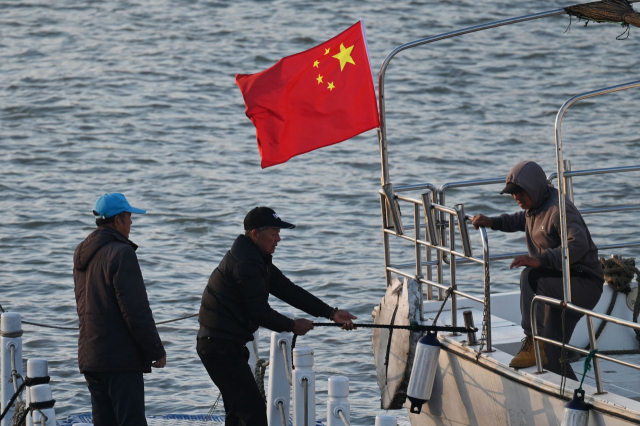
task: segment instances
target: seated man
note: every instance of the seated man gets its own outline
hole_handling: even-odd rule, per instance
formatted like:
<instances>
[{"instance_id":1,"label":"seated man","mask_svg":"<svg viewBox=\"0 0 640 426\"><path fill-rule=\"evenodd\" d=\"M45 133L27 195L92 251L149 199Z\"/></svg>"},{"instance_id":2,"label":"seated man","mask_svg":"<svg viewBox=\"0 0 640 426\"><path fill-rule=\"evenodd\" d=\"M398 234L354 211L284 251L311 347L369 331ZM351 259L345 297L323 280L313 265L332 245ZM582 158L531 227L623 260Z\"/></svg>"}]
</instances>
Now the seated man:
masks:
<instances>
[{"instance_id":1,"label":"seated man","mask_svg":"<svg viewBox=\"0 0 640 426\"><path fill-rule=\"evenodd\" d=\"M481 215L474 216L472 222L475 228L486 227L504 232L524 231L529 255L515 257L509 268L525 266L520 278L522 327L526 336L519 352L509 364L514 368L524 368L536 365L530 319L531 304L535 295L542 295L560 300L564 299L562 267L561 231L558 190L549 185L543 170L536 162L524 161L515 165L508 174L505 187L500 194L510 193L524 211L491 218ZM598 251L583 219L574 204L566 199L566 215L571 283L571 303L586 309L593 309L601 296L604 280L603 270L598 257ZM564 321L564 336L562 328L562 310L540 303L537 311L538 333L542 336L558 341L569 343L575 327L582 315L567 310ZM550 372L561 374L561 347L540 343L542 362ZM566 377L577 380L570 365L566 362Z\"/></svg>"}]
</instances>

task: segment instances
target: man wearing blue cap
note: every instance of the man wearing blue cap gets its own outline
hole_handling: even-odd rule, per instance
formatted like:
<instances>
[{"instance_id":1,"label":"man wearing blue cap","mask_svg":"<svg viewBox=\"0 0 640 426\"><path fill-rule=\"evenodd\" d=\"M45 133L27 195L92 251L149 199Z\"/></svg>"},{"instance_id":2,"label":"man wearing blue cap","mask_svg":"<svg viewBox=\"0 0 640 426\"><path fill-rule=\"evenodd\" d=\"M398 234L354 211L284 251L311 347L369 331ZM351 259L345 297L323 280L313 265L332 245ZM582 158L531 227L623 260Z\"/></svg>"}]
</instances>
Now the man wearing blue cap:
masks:
<instances>
[{"instance_id":1,"label":"man wearing blue cap","mask_svg":"<svg viewBox=\"0 0 640 426\"><path fill-rule=\"evenodd\" d=\"M100 426L133 426L146 425L145 413L143 373L151 373L151 367L162 368L166 365L166 354L156 328L136 254L137 245L129 240L132 213L143 214L147 211L130 206L123 194L109 193L99 198L94 207L97 229L75 248L73 273L79 323L78 360L80 371L86 378L91 396L93 419L93 424Z\"/></svg>"},{"instance_id":2,"label":"man wearing blue cap","mask_svg":"<svg viewBox=\"0 0 640 426\"><path fill-rule=\"evenodd\" d=\"M302 336L314 328L313 321L301 318L293 320L272 309L268 302L269 293L312 316L327 318L338 323L344 323L343 328L351 330L354 326L352 320L357 318L347 311L330 306L289 280L272 262L272 256L280 239L280 230L296 228L293 224L284 221L269 207L256 207L247 214L244 220L245 234L238 236L230 249L210 276L208 284L203 293L199 316L200 328L197 340L197 352L211 378L221 392L226 414L225 424L236 426L267 426L267 414L265 405L248 364L249 354L246 343L255 339L253 333L261 326L277 332L291 332Z\"/></svg>"}]
</instances>

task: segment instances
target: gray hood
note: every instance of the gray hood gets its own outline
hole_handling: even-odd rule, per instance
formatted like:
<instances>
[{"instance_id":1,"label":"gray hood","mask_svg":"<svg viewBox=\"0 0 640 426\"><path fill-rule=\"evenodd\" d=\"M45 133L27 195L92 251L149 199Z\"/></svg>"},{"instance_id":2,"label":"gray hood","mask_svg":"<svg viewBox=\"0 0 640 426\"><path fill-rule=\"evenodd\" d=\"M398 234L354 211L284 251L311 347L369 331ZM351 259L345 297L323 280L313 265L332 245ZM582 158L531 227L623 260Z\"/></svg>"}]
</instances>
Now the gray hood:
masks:
<instances>
[{"instance_id":1,"label":"gray hood","mask_svg":"<svg viewBox=\"0 0 640 426\"><path fill-rule=\"evenodd\" d=\"M506 183L513 183L523 188L532 200L533 210L538 209L549 196L548 189L550 186L547 180L544 170L536 163L532 161L522 161L514 166L510 171L506 179Z\"/></svg>"}]
</instances>

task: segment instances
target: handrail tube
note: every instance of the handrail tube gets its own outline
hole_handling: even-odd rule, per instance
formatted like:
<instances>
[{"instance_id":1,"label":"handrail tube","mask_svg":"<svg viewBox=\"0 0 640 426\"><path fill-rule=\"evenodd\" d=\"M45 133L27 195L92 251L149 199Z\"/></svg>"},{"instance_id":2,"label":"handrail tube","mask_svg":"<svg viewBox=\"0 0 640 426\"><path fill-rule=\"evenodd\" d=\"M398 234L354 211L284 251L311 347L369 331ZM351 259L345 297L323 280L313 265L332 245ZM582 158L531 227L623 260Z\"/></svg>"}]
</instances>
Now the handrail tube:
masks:
<instances>
[{"instance_id":1,"label":"handrail tube","mask_svg":"<svg viewBox=\"0 0 640 426\"><path fill-rule=\"evenodd\" d=\"M613 244L601 246L598 247L598 250L605 250L617 248L635 247L640 246L640 241L637 242L629 243Z\"/></svg>"},{"instance_id":2,"label":"handrail tube","mask_svg":"<svg viewBox=\"0 0 640 426\"><path fill-rule=\"evenodd\" d=\"M488 235L485 227L480 229L483 251L483 260L484 272L483 276L484 298L483 304L485 313L483 313L484 331L486 346L485 352L492 352L491 315L490 281L490 258Z\"/></svg>"},{"instance_id":3,"label":"handrail tube","mask_svg":"<svg viewBox=\"0 0 640 426\"><path fill-rule=\"evenodd\" d=\"M472 257L467 257L462 253L447 248L442 246L435 246L426 241L420 240L416 240L412 237L405 235L399 235L394 231L389 229L385 229L384 232L415 243L438 250L439 251L451 254L465 258L472 262L483 263L483 260L478 258Z\"/></svg>"},{"instance_id":4,"label":"handrail tube","mask_svg":"<svg viewBox=\"0 0 640 426\"><path fill-rule=\"evenodd\" d=\"M419 278L421 282L426 284L431 285L440 289L447 290L449 289L449 287L439 283L429 280L423 278ZM454 293L475 301L480 303L484 303L483 300L464 292L457 290L453 290ZM390 267L389 270L394 273L411 279L415 279L415 276Z\"/></svg>"},{"instance_id":5,"label":"handrail tube","mask_svg":"<svg viewBox=\"0 0 640 426\"><path fill-rule=\"evenodd\" d=\"M594 375L596 379L597 393L600 394L604 393L602 381L602 377L598 358L596 356L593 360L593 365ZM587 315L587 324L588 332L589 336L590 346L592 350L597 350L597 340L594 329L593 325L593 321L591 316Z\"/></svg>"},{"instance_id":6,"label":"handrail tube","mask_svg":"<svg viewBox=\"0 0 640 426\"><path fill-rule=\"evenodd\" d=\"M640 166L628 166L624 167L619 167L607 168L593 169L578 171L565 171L564 176L568 177L585 176L592 175L609 174L627 172L640 171ZM557 172L553 172L555 173L550 174L548 178L549 182L550 182L557 178Z\"/></svg>"},{"instance_id":7,"label":"handrail tube","mask_svg":"<svg viewBox=\"0 0 640 426\"><path fill-rule=\"evenodd\" d=\"M567 189L565 185L564 172L561 129L562 120L565 113L571 105L581 100L614 92L631 88L640 87L640 80L635 82L626 83L577 95L571 98L564 103L557 114L555 124L555 139L558 186L558 193L560 212L561 240L561 248L563 267L563 283L564 299L567 303L571 303L571 288L569 255L567 231L566 202Z\"/></svg>"},{"instance_id":8,"label":"handrail tube","mask_svg":"<svg viewBox=\"0 0 640 426\"><path fill-rule=\"evenodd\" d=\"M449 214L449 238L450 244L449 248L450 260L450 273L451 289L453 290L451 296L451 321L453 327L457 327L457 298L456 292L457 288L456 279L456 264L455 260L456 256L453 251L455 247L455 229L454 216ZM457 335L459 333L454 332L453 335Z\"/></svg>"},{"instance_id":9,"label":"handrail tube","mask_svg":"<svg viewBox=\"0 0 640 426\"><path fill-rule=\"evenodd\" d=\"M581 210L579 211L582 215L589 214L595 214L609 212L624 211L635 210L640 209L640 205L628 205L630 206L625 206L606 208L598 208Z\"/></svg>"},{"instance_id":10,"label":"handrail tube","mask_svg":"<svg viewBox=\"0 0 640 426\"><path fill-rule=\"evenodd\" d=\"M589 322L591 322L591 326L589 338L593 349L597 348L591 319L595 317L602 320L634 329L640 330L640 324L624 320L607 315L598 313L563 301L545 296L536 295L532 300L531 313L532 336L534 340L534 347L536 355L536 363L538 373L543 373L543 368L540 356L539 345L539 341L549 343L558 346L562 346L561 342L546 338L538 335L537 320L537 304L541 302L547 304L562 308L563 307L570 311L572 311L587 315L589 329ZM596 353L594 357L608 360L640 370L640 365L636 365L625 363L616 359L607 357L603 355ZM598 363L597 368L594 368L598 393L602 393L602 378ZM583 349L574 347L565 342L564 346L569 349L588 354L589 352Z\"/></svg>"},{"instance_id":11,"label":"handrail tube","mask_svg":"<svg viewBox=\"0 0 640 426\"><path fill-rule=\"evenodd\" d=\"M420 190L429 189L435 196L435 193L437 189L434 184L428 183L423 184L407 185L399 186L394 188L396 193L412 191L413 190Z\"/></svg>"},{"instance_id":12,"label":"handrail tube","mask_svg":"<svg viewBox=\"0 0 640 426\"><path fill-rule=\"evenodd\" d=\"M380 121L379 140L382 169L382 185L389 184L388 154L387 149L386 120L384 92L384 80L387 67L393 58L399 53L404 50L425 44L483 30L527 21L542 18L559 15L565 13L564 9L557 9L551 11L517 17L474 26L459 30L449 32L434 36L421 39L401 45L388 54L381 67L379 75L379 84L378 89L379 95Z\"/></svg>"}]
</instances>

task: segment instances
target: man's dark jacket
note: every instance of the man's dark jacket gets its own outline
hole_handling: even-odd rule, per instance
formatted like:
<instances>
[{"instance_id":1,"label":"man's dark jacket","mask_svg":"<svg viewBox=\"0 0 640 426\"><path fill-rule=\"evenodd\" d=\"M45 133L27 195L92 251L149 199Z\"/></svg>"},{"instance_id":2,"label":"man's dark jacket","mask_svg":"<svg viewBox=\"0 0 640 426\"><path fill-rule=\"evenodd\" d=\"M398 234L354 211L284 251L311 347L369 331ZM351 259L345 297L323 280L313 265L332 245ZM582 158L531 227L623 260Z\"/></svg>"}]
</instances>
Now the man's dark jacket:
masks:
<instances>
[{"instance_id":1,"label":"man's dark jacket","mask_svg":"<svg viewBox=\"0 0 640 426\"><path fill-rule=\"evenodd\" d=\"M78 361L81 373L88 372L150 372L152 362L163 358L166 354L156 328L149 304L143 279L135 252L137 246L112 227L99 227L77 246L74 256L74 271L75 292L80 329L78 347Z\"/></svg>"},{"instance_id":2,"label":"man's dark jacket","mask_svg":"<svg viewBox=\"0 0 640 426\"><path fill-rule=\"evenodd\" d=\"M294 321L272 309L267 301L270 293L287 303L313 316L329 318L332 308L305 290L291 282L272 262L272 256L261 251L249 236L239 235L218 266L211 275L203 294L198 320L204 328L204 335L235 340L244 343L253 340L253 333L261 326L277 332L293 331ZM199 337L204 336L202 328Z\"/></svg>"}]
</instances>

